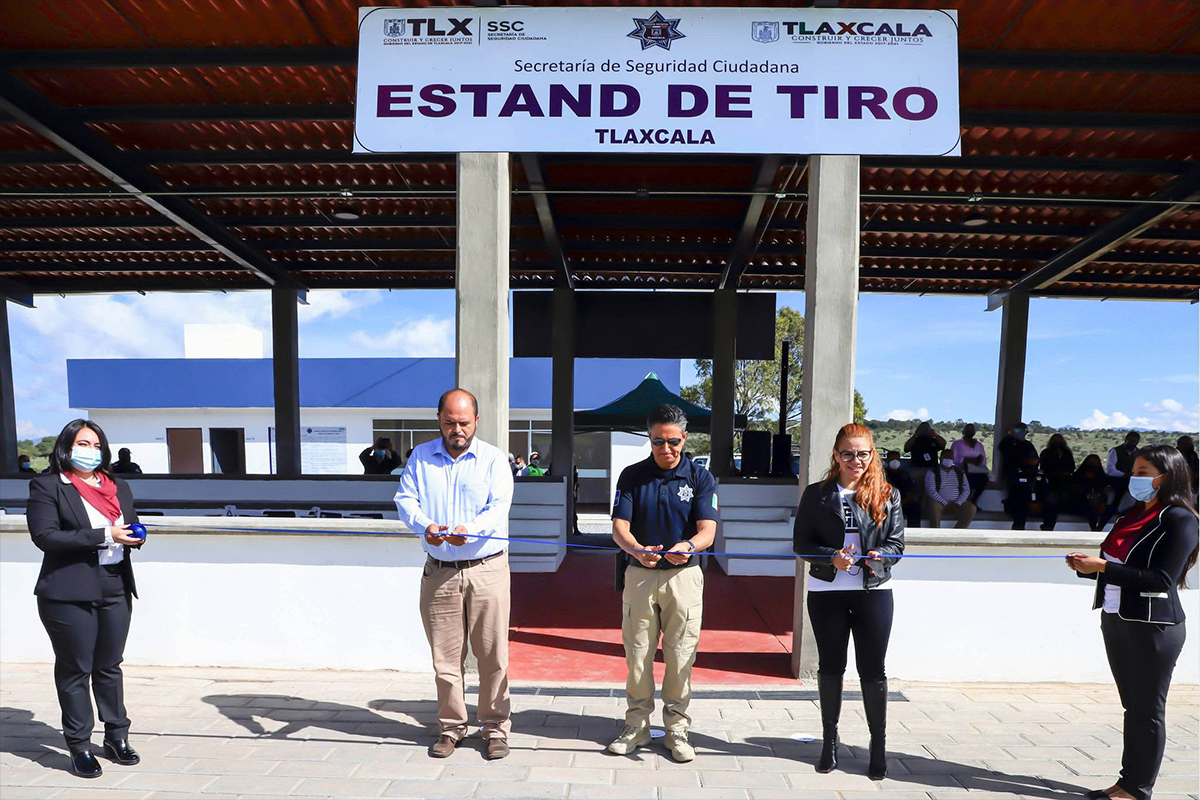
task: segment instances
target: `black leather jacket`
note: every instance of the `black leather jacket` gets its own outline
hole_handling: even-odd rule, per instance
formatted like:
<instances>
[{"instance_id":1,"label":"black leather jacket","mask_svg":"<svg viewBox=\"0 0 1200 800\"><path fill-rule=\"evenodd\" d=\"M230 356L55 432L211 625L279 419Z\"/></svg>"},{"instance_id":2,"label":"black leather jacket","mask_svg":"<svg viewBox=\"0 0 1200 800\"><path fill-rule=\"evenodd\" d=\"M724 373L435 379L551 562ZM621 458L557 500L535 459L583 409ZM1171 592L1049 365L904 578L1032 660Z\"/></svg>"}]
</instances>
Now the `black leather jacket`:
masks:
<instances>
[{"instance_id":1,"label":"black leather jacket","mask_svg":"<svg viewBox=\"0 0 1200 800\"><path fill-rule=\"evenodd\" d=\"M1080 577L1097 581L1093 609L1102 608L1106 585L1121 587L1118 615L1122 620L1162 624L1184 623L1185 616L1177 584L1183 573L1189 556L1197 547L1199 523L1196 516L1187 509L1179 506L1166 506L1159 514L1157 519L1148 524L1131 549L1124 564L1108 563L1104 572L1087 574L1077 573Z\"/></svg>"},{"instance_id":2,"label":"black leather jacket","mask_svg":"<svg viewBox=\"0 0 1200 800\"><path fill-rule=\"evenodd\" d=\"M834 581L836 570L831 560L835 552L844 546L845 526L837 481L810 484L802 495L797 511L793 535L793 549L796 554L807 557L810 577L828 582ZM879 563L872 562L872 570L862 569L863 589L878 587L890 579L891 567L900 559L885 557L889 555L898 556L903 555L905 521L899 492L893 488L887 507L887 515L882 524L877 524L872 516L855 502L851 503L860 531L863 554L873 550L884 556Z\"/></svg>"}]
</instances>

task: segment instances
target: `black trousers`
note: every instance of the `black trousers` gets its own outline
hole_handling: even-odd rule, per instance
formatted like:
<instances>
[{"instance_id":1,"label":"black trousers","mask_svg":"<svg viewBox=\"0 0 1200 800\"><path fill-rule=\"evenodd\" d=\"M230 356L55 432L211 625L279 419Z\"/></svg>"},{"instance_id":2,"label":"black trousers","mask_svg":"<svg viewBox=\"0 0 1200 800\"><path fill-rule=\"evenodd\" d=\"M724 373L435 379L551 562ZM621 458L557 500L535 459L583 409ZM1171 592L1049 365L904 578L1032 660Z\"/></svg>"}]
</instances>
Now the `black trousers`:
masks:
<instances>
[{"instance_id":1,"label":"black trousers","mask_svg":"<svg viewBox=\"0 0 1200 800\"><path fill-rule=\"evenodd\" d=\"M1101 613L1101 629L1109 662L1124 710L1122 767L1117 785L1139 800L1149 799L1161 766L1166 741L1165 724L1166 702L1173 670L1184 643L1186 633L1184 624L1166 625L1126 621L1111 613Z\"/></svg>"},{"instance_id":2,"label":"black trousers","mask_svg":"<svg viewBox=\"0 0 1200 800\"><path fill-rule=\"evenodd\" d=\"M107 739L126 739L130 725L124 702L121 663L131 620L132 600L115 567L102 567L102 600L89 602L63 602L38 597L39 616L50 638L55 655L54 678L61 710L63 731L67 746L73 752L90 749L95 718L89 694L89 679Z\"/></svg>"},{"instance_id":3,"label":"black trousers","mask_svg":"<svg viewBox=\"0 0 1200 800\"><path fill-rule=\"evenodd\" d=\"M990 478L989 473L981 473L967 472L966 476L970 489L969 500L974 504L978 505L978 499L987 488Z\"/></svg>"},{"instance_id":4,"label":"black trousers","mask_svg":"<svg viewBox=\"0 0 1200 800\"><path fill-rule=\"evenodd\" d=\"M809 592L806 600L817 644L819 661L818 672L824 675L843 675L846 669L849 638L853 634L857 669L861 681L876 682L886 679L884 663L890 636L894 609L891 589Z\"/></svg>"}]
</instances>

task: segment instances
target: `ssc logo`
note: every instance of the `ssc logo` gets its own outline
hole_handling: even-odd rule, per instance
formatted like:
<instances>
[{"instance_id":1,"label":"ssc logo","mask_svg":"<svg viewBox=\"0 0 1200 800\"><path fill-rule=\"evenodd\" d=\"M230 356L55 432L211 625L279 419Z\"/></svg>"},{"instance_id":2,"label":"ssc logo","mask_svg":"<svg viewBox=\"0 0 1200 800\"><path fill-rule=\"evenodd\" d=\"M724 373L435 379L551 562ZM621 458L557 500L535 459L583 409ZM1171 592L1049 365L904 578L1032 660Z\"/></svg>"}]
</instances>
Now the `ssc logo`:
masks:
<instances>
[{"instance_id":1,"label":"ssc logo","mask_svg":"<svg viewBox=\"0 0 1200 800\"><path fill-rule=\"evenodd\" d=\"M405 23L404 19L394 18L389 19L384 19L384 36L390 38L397 38L405 35Z\"/></svg>"},{"instance_id":2,"label":"ssc logo","mask_svg":"<svg viewBox=\"0 0 1200 800\"><path fill-rule=\"evenodd\" d=\"M752 24L751 36L754 41L762 43L769 43L777 41L779 37L780 23L769 21L754 21Z\"/></svg>"},{"instance_id":3,"label":"ssc logo","mask_svg":"<svg viewBox=\"0 0 1200 800\"><path fill-rule=\"evenodd\" d=\"M641 42L643 51L656 46L666 50L670 50L671 41L686 37L677 30L681 19L665 19L657 10L650 18L646 19L633 18L637 28L626 36L637 39Z\"/></svg>"}]
</instances>

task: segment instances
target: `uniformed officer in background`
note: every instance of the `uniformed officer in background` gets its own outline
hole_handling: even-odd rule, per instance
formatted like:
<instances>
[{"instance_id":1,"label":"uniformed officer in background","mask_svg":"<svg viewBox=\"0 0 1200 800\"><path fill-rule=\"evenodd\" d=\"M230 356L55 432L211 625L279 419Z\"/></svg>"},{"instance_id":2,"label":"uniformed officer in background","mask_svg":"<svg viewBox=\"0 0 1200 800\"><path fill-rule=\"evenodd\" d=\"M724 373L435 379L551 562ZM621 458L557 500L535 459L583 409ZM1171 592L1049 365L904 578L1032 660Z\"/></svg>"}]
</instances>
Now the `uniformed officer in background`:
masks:
<instances>
[{"instance_id":1,"label":"uniformed officer in background","mask_svg":"<svg viewBox=\"0 0 1200 800\"><path fill-rule=\"evenodd\" d=\"M679 406L661 405L646 420L653 455L624 469L619 479L613 517L613 537L626 561L621 629L628 667L626 724L620 736L608 746L610 751L623 756L650 742L650 716L653 711L655 690L653 664L661 631L665 670L662 691L665 744L675 761L688 762L695 758L695 748L687 741L691 719L686 712L691 698L690 675L698 646L703 604L703 571L693 554L713 544L719 511L714 476L682 454L687 435L687 417Z\"/></svg>"}]
</instances>

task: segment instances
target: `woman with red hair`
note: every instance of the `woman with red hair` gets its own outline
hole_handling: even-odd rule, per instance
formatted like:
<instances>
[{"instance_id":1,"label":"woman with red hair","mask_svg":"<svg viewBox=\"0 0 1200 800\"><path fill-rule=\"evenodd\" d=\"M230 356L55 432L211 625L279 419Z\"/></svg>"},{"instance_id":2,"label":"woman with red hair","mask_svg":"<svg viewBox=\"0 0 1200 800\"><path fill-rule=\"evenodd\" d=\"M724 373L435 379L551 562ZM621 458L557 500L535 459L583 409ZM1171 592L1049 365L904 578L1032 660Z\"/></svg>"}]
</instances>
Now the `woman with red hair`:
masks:
<instances>
[{"instance_id":1,"label":"woman with red hair","mask_svg":"<svg viewBox=\"0 0 1200 800\"><path fill-rule=\"evenodd\" d=\"M887 481L870 430L859 424L843 425L835 440L828 473L803 491L796 517L793 540L794 551L809 563L807 604L818 648L818 684L823 733L823 747L816 771L826 774L837 767L838 727L849 638L853 634L859 675L870 738L868 776L881 781L887 774L885 735L887 686L884 664L892 624L893 604L891 588L881 588L890 579L891 567L904 552L904 519L900 495Z\"/></svg>"}]
</instances>

